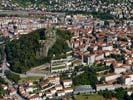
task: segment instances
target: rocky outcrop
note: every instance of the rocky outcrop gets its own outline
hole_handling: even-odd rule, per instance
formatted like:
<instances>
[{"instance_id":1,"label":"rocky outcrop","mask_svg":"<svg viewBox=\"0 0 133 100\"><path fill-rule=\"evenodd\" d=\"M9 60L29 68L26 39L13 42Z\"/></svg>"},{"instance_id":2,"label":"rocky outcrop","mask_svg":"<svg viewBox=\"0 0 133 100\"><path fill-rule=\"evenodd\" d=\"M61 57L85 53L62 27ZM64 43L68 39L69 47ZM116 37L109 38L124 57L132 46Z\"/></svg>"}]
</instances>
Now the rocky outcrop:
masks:
<instances>
[{"instance_id":1,"label":"rocky outcrop","mask_svg":"<svg viewBox=\"0 0 133 100\"><path fill-rule=\"evenodd\" d=\"M36 53L37 58L43 58L48 56L48 52L51 47L53 46L56 41L56 37L55 32L49 31L47 33L47 39L45 40L39 40L40 45L41 43L41 47L40 49L37 53L37 55Z\"/></svg>"}]
</instances>

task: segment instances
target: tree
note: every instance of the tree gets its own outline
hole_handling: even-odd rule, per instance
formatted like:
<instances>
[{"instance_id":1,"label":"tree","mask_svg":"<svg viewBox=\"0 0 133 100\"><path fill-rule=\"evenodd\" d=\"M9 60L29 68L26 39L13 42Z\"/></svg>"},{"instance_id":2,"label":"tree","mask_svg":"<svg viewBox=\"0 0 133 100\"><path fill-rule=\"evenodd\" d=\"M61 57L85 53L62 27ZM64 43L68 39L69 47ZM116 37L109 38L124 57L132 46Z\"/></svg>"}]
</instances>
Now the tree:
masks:
<instances>
[{"instance_id":1,"label":"tree","mask_svg":"<svg viewBox=\"0 0 133 100\"><path fill-rule=\"evenodd\" d=\"M98 92L99 94L103 96L103 97L107 99L111 99L113 97L112 93L113 94L111 90L110 92L107 88L106 90L102 90Z\"/></svg>"},{"instance_id":2,"label":"tree","mask_svg":"<svg viewBox=\"0 0 133 100\"><path fill-rule=\"evenodd\" d=\"M105 81L105 76L104 76L100 78L100 83L104 83Z\"/></svg>"},{"instance_id":3,"label":"tree","mask_svg":"<svg viewBox=\"0 0 133 100\"><path fill-rule=\"evenodd\" d=\"M118 77L117 79L117 83L120 84L124 84L125 82L124 78L122 77Z\"/></svg>"},{"instance_id":4,"label":"tree","mask_svg":"<svg viewBox=\"0 0 133 100\"><path fill-rule=\"evenodd\" d=\"M95 69L91 68L88 68L88 74L90 82L90 84L92 87L92 88L96 90L96 84L98 80L97 81L96 73Z\"/></svg>"},{"instance_id":5,"label":"tree","mask_svg":"<svg viewBox=\"0 0 133 100\"><path fill-rule=\"evenodd\" d=\"M0 88L0 96L4 96L6 92L3 88Z\"/></svg>"},{"instance_id":6,"label":"tree","mask_svg":"<svg viewBox=\"0 0 133 100\"><path fill-rule=\"evenodd\" d=\"M96 87L97 79L95 70L92 68L90 68L86 67L85 69L84 67L84 72L83 73L79 75L73 76L73 81L74 85L91 85L92 87L92 88L96 89Z\"/></svg>"},{"instance_id":7,"label":"tree","mask_svg":"<svg viewBox=\"0 0 133 100\"><path fill-rule=\"evenodd\" d=\"M0 79L0 84L7 84L3 78L1 76Z\"/></svg>"},{"instance_id":8,"label":"tree","mask_svg":"<svg viewBox=\"0 0 133 100\"><path fill-rule=\"evenodd\" d=\"M131 100L133 100L133 92L130 96Z\"/></svg>"},{"instance_id":9,"label":"tree","mask_svg":"<svg viewBox=\"0 0 133 100\"><path fill-rule=\"evenodd\" d=\"M124 95L124 100L133 100L133 99L131 98L132 97L127 94Z\"/></svg>"},{"instance_id":10,"label":"tree","mask_svg":"<svg viewBox=\"0 0 133 100\"><path fill-rule=\"evenodd\" d=\"M12 70L19 73L23 73L30 69L32 67L36 65L37 61L36 53L39 51L41 45L39 43L40 36L39 32L42 30L39 30L35 31L31 33L24 35L21 36L18 40L14 40L10 42L9 41L6 45L6 49L7 59L11 66L10 69L11 67L11 71Z\"/></svg>"},{"instance_id":11,"label":"tree","mask_svg":"<svg viewBox=\"0 0 133 100\"><path fill-rule=\"evenodd\" d=\"M20 81L20 76L9 71L6 71L5 74L8 79L16 83L18 83L19 79Z\"/></svg>"},{"instance_id":12,"label":"tree","mask_svg":"<svg viewBox=\"0 0 133 100\"><path fill-rule=\"evenodd\" d=\"M85 72L73 78L73 84L76 85L90 85L90 81L88 75L89 74Z\"/></svg>"},{"instance_id":13,"label":"tree","mask_svg":"<svg viewBox=\"0 0 133 100\"><path fill-rule=\"evenodd\" d=\"M105 26L109 26L109 21L105 20L104 23Z\"/></svg>"},{"instance_id":14,"label":"tree","mask_svg":"<svg viewBox=\"0 0 133 100\"><path fill-rule=\"evenodd\" d=\"M127 91L125 89L121 88L118 88L115 90L116 94L115 92L115 97L119 100L124 100L125 95L127 95Z\"/></svg>"},{"instance_id":15,"label":"tree","mask_svg":"<svg viewBox=\"0 0 133 100\"><path fill-rule=\"evenodd\" d=\"M112 63L110 66L110 72L113 73L114 73L115 69L114 70L114 65Z\"/></svg>"},{"instance_id":16,"label":"tree","mask_svg":"<svg viewBox=\"0 0 133 100\"><path fill-rule=\"evenodd\" d=\"M132 100L130 95L130 98L127 94L127 93L126 89L120 88L116 88L118 89L112 90L110 91L106 89L106 90L99 91L98 93L103 96L103 97L107 99L112 99L110 98L115 97L119 100Z\"/></svg>"}]
</instances>

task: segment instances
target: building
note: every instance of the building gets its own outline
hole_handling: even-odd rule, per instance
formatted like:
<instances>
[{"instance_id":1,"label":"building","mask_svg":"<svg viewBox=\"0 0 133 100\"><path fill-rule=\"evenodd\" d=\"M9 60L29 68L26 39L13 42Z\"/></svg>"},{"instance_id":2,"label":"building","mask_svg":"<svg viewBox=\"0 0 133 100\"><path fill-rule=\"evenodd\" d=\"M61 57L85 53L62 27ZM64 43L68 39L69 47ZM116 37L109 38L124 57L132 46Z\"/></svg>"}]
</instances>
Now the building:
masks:
<instances>
[{"instance_id":1,"label":"building","mask_svg":"<svg viewBox=\"0 0 133 100\"><path fill-rule=\"evenodd\" d=\"M66 88L73 86L72 85L72 80L63 80L62 83L65 89Z\"/></svg>"}]
</instances>

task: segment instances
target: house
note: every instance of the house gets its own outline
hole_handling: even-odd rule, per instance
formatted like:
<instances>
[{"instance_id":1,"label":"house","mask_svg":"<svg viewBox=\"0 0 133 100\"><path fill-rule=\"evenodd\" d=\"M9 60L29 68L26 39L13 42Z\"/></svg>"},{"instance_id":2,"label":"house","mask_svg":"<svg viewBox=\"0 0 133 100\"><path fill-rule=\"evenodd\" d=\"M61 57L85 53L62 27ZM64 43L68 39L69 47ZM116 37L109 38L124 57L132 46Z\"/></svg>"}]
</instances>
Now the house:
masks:
<instances>
[{"instance_id":1,"label":"house","mask_svg":"<svg viewBox=\"0 0 133 100\"><path fill-rule=\"evenodd\" d=\"M109 89L107 90L114 90L114 89L122 87L121 85L117 85L107 84L98 84L96 85L97 91ZM123 87L124 89L124 86Z\"/></svg>"},{"instance_id":2,"label":"house","mask_svg":"<svg viewBox=\"0 0 133 100\"><path fill-rule=\"evenodd\" d=\"M101 77L105 77L105 81L107 82L113 80L114 80L121 76L121 74L117 74L114 73L110 74L103 76L99 76L97 77L100 82Z\"/></svg>"},{"instance_id":3,"label":"house","mask_svg":"<svg viewBox=\"0 0 133 100\"><path fill-rule=\"evenodd\" d=\"M104 50L104 54L105 56L109 56L110 55L110 51L108 50Z\"/></svg>"},{"instance_id":4,"label":"house","mask_svg":"<svg viewBox=\"0 0 133 100\"><path fill-rule=\"evenodd\" d=\"M66 88L73 86L72 85L72 80L64 80L62 81L64 88Z\"/></svg>"},{"instance_id":5,"label":"house","mask_svg":"<svg viewBox=\"0 0 133 100\"><path fill-rule=\"evenodd\" d=\"M124 78L125 82L124 80L125 84L124 82L125 85L130 85L131 83L131 78L129 76L125 76Z\"/></svg>"},{"instance_id":6,"label":"house","mask_svg":"<svg viewBox=\"0 0 133 100\"><path fill-rule=\"evenodd\" d=\"M24 89L26 90L25 91L29 93L29 92L33 92L33 87L28 87Z\"/></svg>"},{"instance_id":7,"label":"house","mask_svg":"<svg viewBox=\"0 0 133 100\"><path fill-rule=\"evenodd\" d=\"M0 88L4 88L2 89L6 90L8 89L8 86L3 84L0 86Z\"/></svg>"},{"instance_id":8,"label":"house","mask_svg":"<svg viewBox=\"0 0 133 100\"><path fill-rule=\"evenodd\" d=\"M47 79L49 83L55 84L59 84L60 82L60 77L59 76L56 76L52 77L48 77L48 79Z\"/></svg>"},{"instance_id":9,"label":"house","mask_svg":"<svg viewBox=\"0 0 133 100\"><path fill-rule=\"evenodd\" d=\"M58 97L62 96L66 95L65 94L64 90L59 90L58 92L57 90L57 95Z\"/></svg>"},{"instance_id":10,"label":"house","mask_svg":"<svg viewBox=\"0 0 133 100\"><path fill-rule=\"evenodd\" d=\"M55 94L57 90L54 88L53 88L49 90L52 95L54 95Z\"/></svg>"},{"instance_id":11,"label":"house","mask_svg":"<svg viewBox=\"0 0 133 100\"><path fill-rule=\"evenodd\" d=\"M45 95L47 98L52 98L52 93L50 92L46 92Z\"/></svg>"},{"instance_id":12,"label":"house","mask_svg":"<svg viewBox=\"0 0 133 100\"><path fill-rule=\"evenodd\" d=\"M59 85L55 86L56 91L61 90L63 89L62 85Z\"/></svg>"},{"instance_id":13,"label":"house","mask_svg":"<svg viewBox=\"0 0 133 100\"><path fill-rule=\"evenodd\" d=\"M111 75L106 75L105 77L105 81L109 81L114 80L121 76L121 74L109 74Z\"/></svg>"},{"instance_id":14,"label":"house","mask_svg":"<svg viewBox=\"0 0 133 100\"><path fill-rule=\"evenodd\" d=\"M92 64L96 61L95 60L96 55L95 54L92 54L84 56L84 61L88 63L86 64Z\"/></svg>"},{"instance_id":15,"label":"house","mask_svg":"<svg viewBox=\"0 0 133 100\"><path fill-rule=\"evenodd\" d=\"M30 96L29 95L28 100L42 100L42 99L38 94L34 94Z\"/></svg>"},{"instance_id":16,"label":"house","mask_svg":"<svg viewBox=\"0 0 133 100\"><path fill-rule=\"evenodd\" d=\"M97 54L95 59L98 60L104 59L104 53L100 54Z\"/></svg>"},{"instance_id":17,"label":"house","mask_svg":"<svg viewBox=\"0 0 133 100\"><path fill-rule=\"evenodd\" d=\"M126 72L126 68L122 67L115 67L114 69L114 73L119 74L123 72Z\"/></svg>"},{"instance_id":18,"label":"house","mask_svg":"<svg viewBox=\"0 0 133 100\"><path fill-rule=\"evenodd\" d=\"M102 50L107 50L112 51L113 50L113 46L111 45L106 45L108 46L104 46L103 45Z\"/></svg>"},{"instance_id":19,"label":"house","mask_svg":"<svg viewBox=\"0 0 133 100\"><path fill-rule=\"evenodd\" d=\"M73 91L73 89L71 88L65 88L64 90L65 94L72 93Z\"/></svg>"},{"instance_id":20,"label":"house","mask_svg":"<svg viewBox=\"0 0 133 100\"><path fill-rule=\"evenodd\" d=\"M32 81L28 81L28 85L31 86L33 86L33 82Z\"/></svg>"},{"instance_id":21,"label":"house","mask_svg":"<svg viewBox=\"0 0 133 100\"><path fill-rule=\"evenodd\" d=\"M9 89L9 95L11 96L16 94L16 89L11 87Z\"/></svg>"},{"instance_id":22,"label":"house","mask_svg":"<svg viewBox=\"0 0 133 100\"><path fill-rule=\"evenodd\" d=\"M124 80L125 84L126 85L133 85L133 74L130 74L123 76L125 81Z\"/></svg>"}]
</instances>

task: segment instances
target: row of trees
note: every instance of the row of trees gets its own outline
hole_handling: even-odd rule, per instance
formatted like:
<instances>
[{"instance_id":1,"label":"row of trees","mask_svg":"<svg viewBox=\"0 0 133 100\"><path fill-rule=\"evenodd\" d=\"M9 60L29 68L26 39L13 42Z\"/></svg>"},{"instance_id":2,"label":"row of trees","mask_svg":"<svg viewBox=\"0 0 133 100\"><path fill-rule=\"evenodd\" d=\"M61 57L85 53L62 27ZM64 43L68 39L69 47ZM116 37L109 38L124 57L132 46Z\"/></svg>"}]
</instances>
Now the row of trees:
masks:
<instances>
[{"instance_id":1,"label":"row of trees","mask_svg":"<svg viewBox=\"0 0 133 100\"><path fill-rule=\"evenodd\" d=\"M92 65L90 66L92 67L97 71L95 72L103 71L107 71L111 73L115 72L114 71L114 67L112 63L110 66L108 66L104 63L95 64L95 63Z\"/></svg>"},{"instance_id":2,"label":"row of trees","mask_svg":"<svg viewBox=\"0 0 133 100\"><path fill-rule=\"evenodd\" d=\"M124 62L125 60L125 58L124 54L120 53L122 54L112 54L107 57L108 58L114 58L115 60Z\"/></svg>"},{"instance_id":3,"label":"row of trees","mask_svg":"<svg viewBox=\"0 0 133 100\"><path fill-rule=\"evenodd\" d=\"M0 63L1 65L4 55L3 47L1 45L0 48Z\"/></svg>"},{"instance_id":4,"label":"row of trees","mask_svg":"<svg viewBox=\"0 0 133 100\"><path fill-rule=\"evenodd\" d=\"M110 99L114 97L118 99L116 100L133 100L133 94L130 95L130 96L127 94L127 90L122 88L118 88L118 89L113 90L115 91L111 90L106 90L108 89L101 91L97 92L105 98L108 99Z\"/></svg>"}]
</instances>

